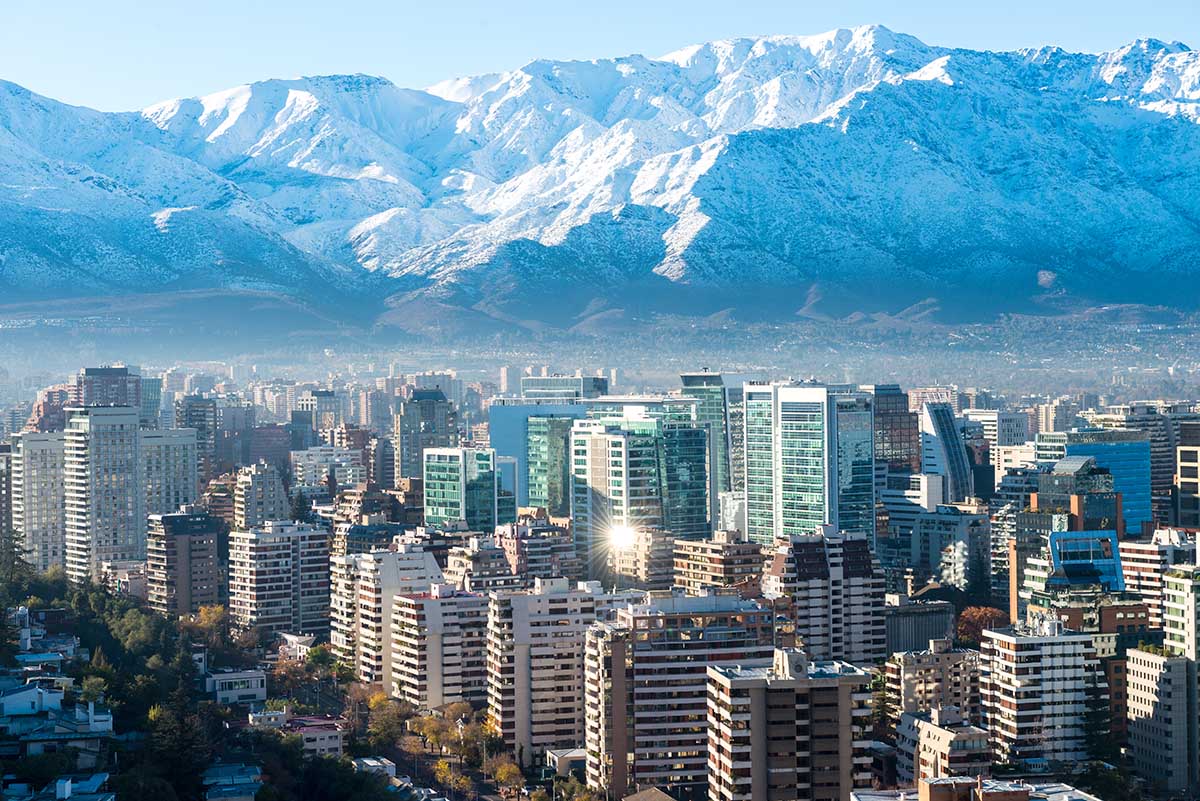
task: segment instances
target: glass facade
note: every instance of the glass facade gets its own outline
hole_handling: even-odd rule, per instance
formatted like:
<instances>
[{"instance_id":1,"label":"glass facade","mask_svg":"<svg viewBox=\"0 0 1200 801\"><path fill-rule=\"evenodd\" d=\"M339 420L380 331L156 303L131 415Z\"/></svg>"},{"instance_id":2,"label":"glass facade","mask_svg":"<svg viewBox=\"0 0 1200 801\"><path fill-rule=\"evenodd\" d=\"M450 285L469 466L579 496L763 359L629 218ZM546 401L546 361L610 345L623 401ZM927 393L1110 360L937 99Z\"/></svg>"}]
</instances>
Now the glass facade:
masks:
<instances>
[{"instance_id":1,"label":"glass facade","mask_svg":"<svg viewBox=\"0 0 1200 801\"><path fill-rule=\"evenodd\" d=\"M426 449L424 463L425 524L432 527L463 522L473 531L492 532L499 521L498 507L499 485L494 451L490 449L465 449Z\"/></svg>"},{"instance_id":2,"label":"glass facade","mask_svg":"<svg viewBox=\"0 0 1200 801\"><path fill-rule=\"evenodd\" d=\"M568 516L570 512L570 434L575 418L534 416L527 419L526 452L526 469L527 505L544 508L553 516Z\"/></svg>"},{"instance_id":3,"label":"glass facade","mask_svg":"<svg viewBox=\"0 0 1200 801\"><path fill-rule=\"evenodd\" d=\"M1057 461L1069 456L1093 457L1097 467L1105 469L1112 475L1114 491L1122 495L1122 514L1126 533L1131 536L1140 535L1142 524L1152 521L1151 482L1151 459L1150 442L1145 432L1130 430L1095 430L1041 433L1036 438L1036 457L1038 461Z\"/></svg>"},{"instance_id":4,"label":"glass facade","mask_svg":"<svg viewBox=\"0 0 1200 801\"><path fill-rule=\"evenodd\" d=\"M726 400L726 392L722 376L718 373L701 372L681 374L682 395L697 399L696 415L698 420L709 424L711 434L712 460L714 467L716 488L718 492L728 492L731 487L729 460L729 435Z\"/></svg>"}]
</instances>

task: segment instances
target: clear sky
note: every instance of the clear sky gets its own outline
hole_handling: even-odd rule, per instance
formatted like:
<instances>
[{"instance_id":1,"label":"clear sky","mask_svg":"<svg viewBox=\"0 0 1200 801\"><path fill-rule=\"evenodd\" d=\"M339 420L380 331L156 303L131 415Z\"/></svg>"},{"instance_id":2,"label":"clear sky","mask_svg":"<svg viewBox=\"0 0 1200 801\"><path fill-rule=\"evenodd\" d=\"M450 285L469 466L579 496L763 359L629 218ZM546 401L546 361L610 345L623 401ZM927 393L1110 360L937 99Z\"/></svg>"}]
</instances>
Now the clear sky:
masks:
<instances>
[{"instance_id":1,"label":"clear sky","mask_svg":"<svg viewBox=\"0 0 1200 801\"><path fill-rule=\"evenodd\" d=\"M534 58L585 59L638 53L657 56L691 43L741 35L817 32L877 22L934 44L994 49L1056 44L1072 50L1101 51L1140 37L1179 40L1200 48L1200 0L833 0L507 0L288 0L5 0L0 6L0 77L57 99L107 110L136 109L162 99L201 94L268 77L360 72L381 75L402 86L421 87L449 77L515 68Z\"/></svg>"}]
</instances>

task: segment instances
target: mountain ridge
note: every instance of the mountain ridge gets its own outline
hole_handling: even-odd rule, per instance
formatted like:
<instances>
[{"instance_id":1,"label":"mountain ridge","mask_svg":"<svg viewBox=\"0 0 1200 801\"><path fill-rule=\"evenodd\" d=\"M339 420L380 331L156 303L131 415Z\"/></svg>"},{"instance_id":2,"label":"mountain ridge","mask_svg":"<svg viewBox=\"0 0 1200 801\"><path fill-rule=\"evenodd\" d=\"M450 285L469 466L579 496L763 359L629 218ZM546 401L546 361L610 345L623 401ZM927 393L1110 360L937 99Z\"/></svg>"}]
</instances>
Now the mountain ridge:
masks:
<instances>
[{"instance_id":1,"label":"mountain ridge","mask_svg":"<svg viewBox=\"0 0 1200 801\"><path fill-rule=\"evenodd\" d=\"M1200 296L1178 279L1195 275L1200 214L1200 55L1180 43L1143 38L1104 54L1070 53L1054 46L995 53L933 46L878 25L812 35L728 39L688 46L654 59L638 55L586 61L533 60L518 69L406 90L377 75L340 75L269 79L198 97L162 101L138 112L107 113L59 103L0 80L0 287L11 300L31 301L86 295L218 288L274 293L328 309L351 306L363 320L421 333L430 303L462 327L601 330L614 317L652 319L658 313L816 315L895 314L919 302L947 320L1163 301L1191 310Z\"/></svg>"}]
</instances>

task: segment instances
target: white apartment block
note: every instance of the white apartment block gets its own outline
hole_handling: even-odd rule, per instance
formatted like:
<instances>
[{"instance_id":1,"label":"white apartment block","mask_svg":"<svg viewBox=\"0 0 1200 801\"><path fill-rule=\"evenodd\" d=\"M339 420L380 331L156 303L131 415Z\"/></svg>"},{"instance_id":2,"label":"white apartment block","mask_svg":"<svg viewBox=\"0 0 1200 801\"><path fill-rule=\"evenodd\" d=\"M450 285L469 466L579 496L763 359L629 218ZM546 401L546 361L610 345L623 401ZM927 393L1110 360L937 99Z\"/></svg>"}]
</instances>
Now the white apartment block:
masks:
<instances>
[{"instance_id":1,"label":"white apartment block","mask_svg":"<svg viewBox=\"0 0 1200 801\"><path fill-rule=\"evenodd\" d=\"M989 443L989 450L993 451L999 447L1009 447L1022 445L1030 438L1028 430L1028 415L1023 412L1015 412L985 409L967 409L962 412L962 418L982 424L984 439Z\"/></svg>"},{"instance_id":2,"label":"white apartment block","mask_svg":"<svg viewBox=\"0 0 1200 801\"><path fill-rule=\"evenodd\" d=\"M460 591L448 584L434 584L426 592L401 594L396 597L391 611L390 670L386 683L392 695L423 709L434 709L446 704L463 701L477 705L487 701L487 631L489 599L486 595Z\"/></svg>"},{"instance_id":3,"label":"white apartment block","mask_svg":"<svg viewBox=\"0 0 1200 801\"><path fill-rule=\"evenodd\" d=\"M763 597L786 603L789 618L794 626L797 642L813 660L843 660L864 666L886 659L885 578L865 535L835 534L831 526L823 526L820 534L779 539L769 555L762 583Z\"/></svg>"},{"instance_id":4,"label":"white apartment block","mask_svg":"<svg viewBox=\"0 0 1200 801\"><path fill-rule=\"evenodd\" d=\"M1154 628L1163 628L1163 586L1165 573L1173 566L1196 563L1196 543L1194 533L1178 529L1158 529L1147 539L1123 539L1119 541L1119 551L1126 591L1139 596L1147 605L1149 613L1149 625Z\"/></svg>"},{"instance_id":5,"label":"white apartment block","mask_svg":"<svg viewBox=\"0 0 1200 801\"><path fill-rule=\"evenodd\" d=\"M333 446L325 445L291 452L290 457L295 483L298 487L315 488L324 485L331 473L339 487L351 487L367 481L367 469L362 463L362 451Z\"/></svg>"},{"instance_id":6,"label":"white apartment block","mask_svg":"<svg viewBox=\"0 0 1200 801\"><path fill-rule=\"evenodd\" d=\"M984 632L980 662L980 688L984 725L989 730L995 761L1002 764L1020 764L1029 760L1073 762L1086 760L1085 721L1090 693L1101 693L1095 698L1108 697L1091 634L1066 630L1060 620L1033 616L1028 623Z\"/></svg>"},{"instance_id":7,"label":"white apartment block","mask_svg":"<svg viewBox=\"0 0 1200 801\"><path fill-rule=\"evenodd\" d=\"M254 465L243 467L238 471L234 493L234 529L245 531L271 520L288 520L291 516L290 503L277 468L263 461Z\"/></svg>"},{"instance_id":8,"label":"white apartment block","mask_svg":"<svg viewBox=\"0 0 1200 801\"><path fill-rule=\"evenodd\" d=\"M417 544L405 543L392 550L329 557L330 597L330 641L334 654L352 668L361 681L369 683L385 682L390 673L392 652L390 616L396 596L401 593L426 592L431 585L443 581L442 572L433 556Z\"/></svg>"},{"instance_id":9,"label":"white apartment block","mask_svg":"<svg viewBox=\"0 0 1200 801\"><path fill-rule=\"evenodd\" d=\"M902 714L928 712L937 707L956 707L970 721L978 723L980 718L979 677L979 651L954 647L950 639L936 639L930 641L928 650L893 653L888 659L885 670L887 692L892 720L897 722Z\"/></svg>"},{"instance_id":10,"label":"white apartment block","mask_svg":"<svg viewBox=\"0 0 1200 801\"><path fill-rule=\"evenodd\" d=\"M12 440L12 527L21 536L27 551L26 558L38 571L64 565L66 544L64 507L65 499L65 432L46 433L27 432L15 435Z\"/></svg>"},{"instance_id":11,"label":"white apartment block","mask_svg":"<svg viewBox=\"0 0 1200 801\"><path fill-rule=\"evenodd\" d=\"M72 407L67 409L64 452L65 561L67 577L81 583L99 575L102 562L138 561L145 559L146 525L145 498L140 450L140 411L137 407Z\"/></svg>"},{"instance_id":12,"label":"white apartment block","mask_svg":"<svg viewBox=\"0 0 1200 801\"><path fill-rule=\"evenodd\" d=\"M598 581L573 584L564 578L547 579L537 579L532 590L517 592L492 592L489 604L487 654L488 692L488 712L491 722L524 767L533 764L548 750L582 747L585 735L584 648L587 629L616 604L641 600L643 593L606 594Z\"/></svg>"},{"instance_id":13,"label":"white apartment block","mask_svg":"<svg viewBox=\"0 0 1200 801\"><path fill-rule=\"evenodd\" d=\"M903 714L897 727L897 781L902 786L910 786L924 779L970 776L980 777L990 775L990 751L987 731L967 721L956 707L934 707L928 712Z\"/></svg>"},{"instance_id":14,"label":"white apartment block","mask_svg":"<svg viewBox=\"0 0 1200 801\"><path fill-rule=\"evenodd\" d=\"M328 533L324 528L292 522L269 521L263 525L245 532L234 531L229 534L229 610L232 623L240 631L254 630L266 635L284 632L322 634L329 630L330 579Z\"/></svg>"},{"instance_id":15,"label":"white apartment block","mask_svg":"<svg viewBox=\"0 0 1200 801\"><path fill-rule=\"evenodd\" d=\"M145 430L140 431L146 515L161 515L174 513L182 506L194 504L199 490L198 470L197 434L196 429L179 429Z\"/></svg>"},{"instance_id":16,"label":"white apartment block","mask_svg":"<svg viewBox=\"0 0 1200 801\"><path fill-rule=\"evenodd\" d=\"M1135 773L1154 783L1161 783L1163 790L1180 797L1200 783L1195 716L1187 714L1186 710L1195 709L1196 692L1196 663L1182 655L1159 649L1131 649L1127 653L1125 669L1128 731L1128 751Z\"/></svg>"}]
</instances>

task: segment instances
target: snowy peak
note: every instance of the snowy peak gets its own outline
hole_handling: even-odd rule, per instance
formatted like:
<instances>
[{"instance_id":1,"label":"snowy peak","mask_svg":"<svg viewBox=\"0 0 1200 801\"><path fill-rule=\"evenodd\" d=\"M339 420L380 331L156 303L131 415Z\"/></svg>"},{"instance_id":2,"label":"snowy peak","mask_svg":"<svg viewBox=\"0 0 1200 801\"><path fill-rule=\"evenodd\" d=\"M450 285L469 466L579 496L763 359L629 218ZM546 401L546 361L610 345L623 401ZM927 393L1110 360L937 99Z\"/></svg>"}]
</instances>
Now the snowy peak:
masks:
<instances>
[{"instance_id":1,"label":"snowy peak","mask_svg":"<svg viewBox=\"0 0 1200 801\"><path fill-rule=\"evenodd\" d=\"M1164 276L1193 275L1200 221L1200 56L1180 43L1143 39L1099 56L1050 47L1002 53L931 46L879 25L811 35L732 38L687 47L658 58L633 55L587 61L534 60L507 72L453 79L416 91L367 74L264 80L197 97L163 101L138 113L108 114L67 106L0 82L0 289L30 296L206 286L269 287L294 294L362 291L375 300L393 293L391 316L424 319L424 302L507 325L530 325L529 301L553 292L549 324L570 327L606 303L657 310L770 305L786 316L843 303L868 312L936 297L943 308L964 306L984 313L1067 307L1073 302L1150 299Z\"/></svg>"}]
</instances>

